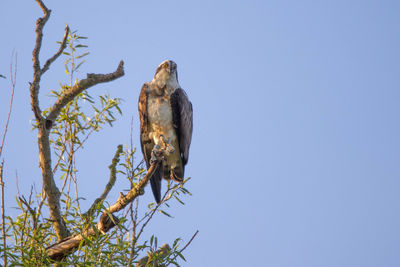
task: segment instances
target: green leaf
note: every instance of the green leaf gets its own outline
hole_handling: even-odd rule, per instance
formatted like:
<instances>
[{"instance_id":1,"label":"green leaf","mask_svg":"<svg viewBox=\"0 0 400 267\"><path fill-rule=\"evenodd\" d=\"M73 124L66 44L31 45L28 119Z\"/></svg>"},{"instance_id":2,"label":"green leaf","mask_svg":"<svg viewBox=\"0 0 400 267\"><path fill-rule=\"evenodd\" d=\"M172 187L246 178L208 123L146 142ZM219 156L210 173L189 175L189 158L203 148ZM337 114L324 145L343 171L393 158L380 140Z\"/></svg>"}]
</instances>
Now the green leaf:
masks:
<instances>
[{"instance_id":1,"label":"green leaf","mask_svg":"<svg viewBox=\"0 0 400 267\"><path fill-rule=\"evenodd\" d=\"M183 205L185 205L185 203L178 198L178 197L174 195L174 197L177 201Z\"/></svg>"},{"instance_id":2,"label":"green leaf","mask_svg":"<svg viewBox=\"0 0 400 267\"><path fill-rule=\"evenodd\" d=\"M186 260L182 254L180 252L176 251L176 254L185 261L186 261Z\"/></svg>"},{"instance_id":3,"label":"green leaf","mask_svg":"<svg viewBox=\"0 0 400 267\"><path fill-rule=\"evenodd\" d=\"M75 69L75 70L79 70L77 69L86 61L84 60L78 64Z\"/></svg>"},{"instance_id":4,"label":"green leaf","mask_svg":"<svg viewBox=\"0 0 400 267\"><path fill-rule=\"evenodd\" d=\"M87 52L85 53L80 55L75 58L78 59L86 56L91 52Z\"/></svg>"},{"instance_id":5,"label":"green leaf","mask_svg":"<svg viewBox=\"0 0 400 267\"><path fill-rule=\"evenodd\" d=\"M171 218L173 218L171 215L166 212L162 210L158 210L161 211L159 212Z\"/></svg>"}]
</instances>

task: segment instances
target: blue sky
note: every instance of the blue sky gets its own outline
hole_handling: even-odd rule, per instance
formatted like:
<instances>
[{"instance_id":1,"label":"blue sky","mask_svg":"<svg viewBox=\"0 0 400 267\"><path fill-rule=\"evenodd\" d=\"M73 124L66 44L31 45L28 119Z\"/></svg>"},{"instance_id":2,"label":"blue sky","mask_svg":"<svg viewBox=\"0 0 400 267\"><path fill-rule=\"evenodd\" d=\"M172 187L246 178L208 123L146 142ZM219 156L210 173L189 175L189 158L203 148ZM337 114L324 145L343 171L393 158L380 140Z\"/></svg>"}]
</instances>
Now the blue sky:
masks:
<instances>
[{"instance_id":1,"label":"blue sky","mask_svg":"<svg viewBox=\"0 0 400 267\"><path fill-rule=\"evenodd\" d=\"M125 62L125 76L119 80L90 89L93 94L107 94L125 99L122 105L123 115L113 127L93 136L79 157L80 194L88 199L83 205L88 205L101 193L108 178L108 166L118 144L129 144L130 122L133 115L135 145L139 147L137 101L141 84L152 79L156 66L165 59L173 59L178 65L180 84L187 92L194 106L194 130L190 157L186 172L192 179L187 187L193 194L184 206L174 205L170 211L174 219L157 216L148 232L159 236L159 243L169 243L178 235L187 241L197 229L201 232L186 252L187 266L363 266L400 266L400 232L400 129L399 124L400 104L400 1L195 1L98 1L72 1L45 1L53 11L45 30L41 57L42 62L56 51L66 23L80 34L89 37L87 41L91 53L77 75L82 79L88 73L106 73L114 71L122 58ZM18 74L14 108L4 153L6 165L6 196L9 211L16 191L14 175L17 171L21 192L28 195L31 183L41 186L37 155L36 132L30 132L31 113L28 92L28 82L32 80L31 52L34 44L34 28L36 17L43 15L34 1L5 1L0 2L0 23L2 30L0 57L0 73L9 77L9 64L12 51L18 52ZM54 101L46 97L49 90L57 88L59 80L66 79L61 59L43 78L40 97L42 109ZM0 79L0 126L2 130L8 109L9 80ZM126 185L120 180L108 198L111 203ZM149 187L143 202L153 201Z\"/></svg>"}]
</instances>

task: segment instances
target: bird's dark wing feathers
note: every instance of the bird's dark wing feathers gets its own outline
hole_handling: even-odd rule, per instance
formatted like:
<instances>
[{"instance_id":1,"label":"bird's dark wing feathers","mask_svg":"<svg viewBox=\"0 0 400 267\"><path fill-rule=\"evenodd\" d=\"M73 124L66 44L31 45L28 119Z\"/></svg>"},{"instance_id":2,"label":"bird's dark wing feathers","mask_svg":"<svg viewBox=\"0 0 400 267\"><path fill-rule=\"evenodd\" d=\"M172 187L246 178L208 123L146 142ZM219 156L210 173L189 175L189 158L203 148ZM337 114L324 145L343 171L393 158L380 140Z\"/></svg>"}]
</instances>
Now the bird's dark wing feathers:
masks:
<instances>
[{"instance_id":1,"label":"bird's dark wing feathers","mask_svg":"<svg viewBox=\"0 0 400 267\"><path fill-rule=\"evenodd\" d=\"M171 105L173 116L173 122L179 141L179 145L183 166L188 162L189 154L189 150L192 136L193 124L193 111L192 104L189 100L186 93L182 88L178 88L171 95Z\"/></svg>"}]
</instances>

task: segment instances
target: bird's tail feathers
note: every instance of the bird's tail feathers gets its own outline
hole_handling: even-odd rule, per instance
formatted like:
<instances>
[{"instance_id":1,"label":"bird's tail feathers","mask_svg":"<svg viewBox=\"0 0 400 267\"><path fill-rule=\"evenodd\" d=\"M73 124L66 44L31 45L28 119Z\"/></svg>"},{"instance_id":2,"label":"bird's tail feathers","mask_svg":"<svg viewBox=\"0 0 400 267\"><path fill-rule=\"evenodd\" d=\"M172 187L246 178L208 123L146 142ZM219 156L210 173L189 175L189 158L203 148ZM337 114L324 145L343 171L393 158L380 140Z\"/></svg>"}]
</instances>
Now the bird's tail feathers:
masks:
<instances>
[{"instance_id":1,"label":"bird's tail feathers","mask_svg":"<svg viewBox=\"0 0 400 267\"><path fill-rule=\"evenodd\" d=\"M161 164L158 164L158 166L156 170L154 172L150 180L150 182L153 194L157 204L159 204L161 200L161 183L163 172L162 168L163 169Z\"/></svg>"}]
</instances>

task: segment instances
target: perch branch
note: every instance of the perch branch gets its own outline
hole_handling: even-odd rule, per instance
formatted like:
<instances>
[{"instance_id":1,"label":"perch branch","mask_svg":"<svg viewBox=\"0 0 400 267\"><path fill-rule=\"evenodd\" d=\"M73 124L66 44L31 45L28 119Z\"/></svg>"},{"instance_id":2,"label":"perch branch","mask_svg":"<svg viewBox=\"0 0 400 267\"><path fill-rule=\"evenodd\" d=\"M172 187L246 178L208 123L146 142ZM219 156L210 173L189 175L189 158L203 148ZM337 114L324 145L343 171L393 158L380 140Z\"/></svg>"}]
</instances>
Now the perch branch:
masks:
<instances>
[{"instance_id":1,"label":"perch branch","mask_svg":"<svg viewBox=\"0 0 400 267\"><path fill-rule=\"evenodd\" d=\"M162 159L158 159L155 163L151 165L145 177L130 190L126 196L121 193L119 198L116 203L111 206L103 212L96 226L97 230L95 230L92 228L87 230L83 233L72 236L62 240L58 243L51 246L46 249L48 256L53 260L58 261L62 259L66 256L72 253L73 249L77 248L84 238L90 236L94 236L98 233L103 234L107 232L116 225L119 223L119 219L112 214L121 210L125 207L138 196L144 193L144 188L147 184L149 180L159 166L159 164Z\"/></svg>"}]
</instances>

